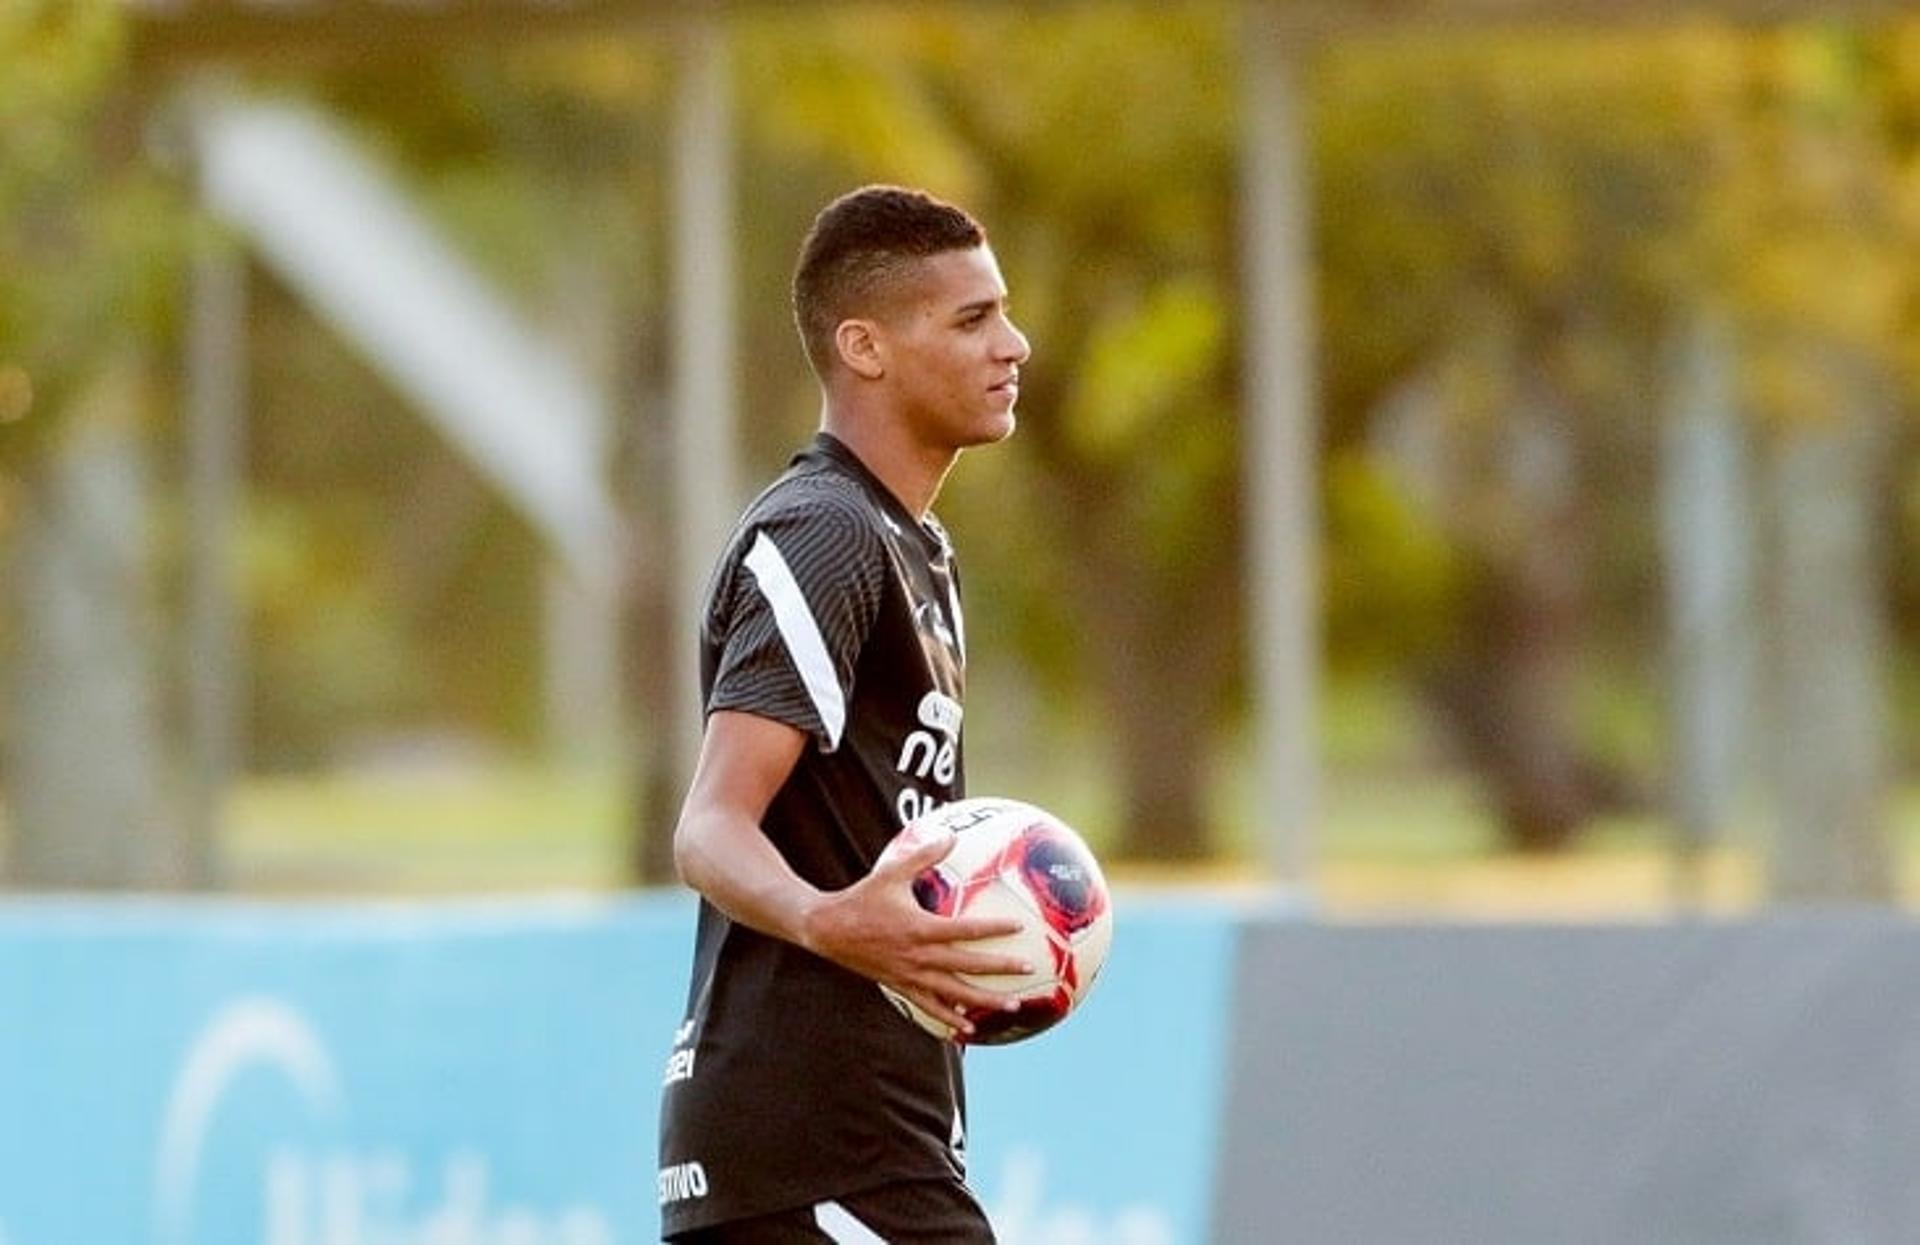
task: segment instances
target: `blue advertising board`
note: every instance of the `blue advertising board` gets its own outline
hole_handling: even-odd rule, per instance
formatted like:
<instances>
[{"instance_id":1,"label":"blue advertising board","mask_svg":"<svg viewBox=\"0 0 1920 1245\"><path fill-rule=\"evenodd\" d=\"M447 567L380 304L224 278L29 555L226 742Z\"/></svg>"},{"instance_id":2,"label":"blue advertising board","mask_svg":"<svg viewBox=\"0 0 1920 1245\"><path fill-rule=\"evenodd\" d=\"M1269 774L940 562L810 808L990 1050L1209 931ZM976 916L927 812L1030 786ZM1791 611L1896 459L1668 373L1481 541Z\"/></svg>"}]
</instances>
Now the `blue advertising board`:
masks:
<instances>
[{"instance_id":1,"label":"blue advertising board","mask_svg":"<svg viewBox=\"0 0 1920 1245\"><path fill-rule=\"evenodd\" d=\"M1003 1242L1037 1245L1184 1245L1207 1240L1216 1147L1224 1089L1236 924L1217 907L1174 901L1144 902L1122 896L1116 907L1116 936L1107 966L1083 1007L1062 1026L1024 1045L970 1050L966 1061L972 1135L969 1148L970 1178L983 1197Z\"/></svg>"},{"instance_id":2,"label":"blue advertising board","mask_svg":"<svg viewBox=\"0 0 1920 1245\"><path fill-rule=\"evenodd\" d=\"M149 901L14 901L0 906L0 1245L607 1245L656 1239L654 1128L661 1075L684 997L693 912L685 896L626 899L368 906ZM969 1054L974 1180L1009 1245L1164 1245L1205 1239L1220 1109L1234 922L1211 906L1123 902L1112 960L1081 1015L1035 1043Z\"/></svg>"}]
</instances>

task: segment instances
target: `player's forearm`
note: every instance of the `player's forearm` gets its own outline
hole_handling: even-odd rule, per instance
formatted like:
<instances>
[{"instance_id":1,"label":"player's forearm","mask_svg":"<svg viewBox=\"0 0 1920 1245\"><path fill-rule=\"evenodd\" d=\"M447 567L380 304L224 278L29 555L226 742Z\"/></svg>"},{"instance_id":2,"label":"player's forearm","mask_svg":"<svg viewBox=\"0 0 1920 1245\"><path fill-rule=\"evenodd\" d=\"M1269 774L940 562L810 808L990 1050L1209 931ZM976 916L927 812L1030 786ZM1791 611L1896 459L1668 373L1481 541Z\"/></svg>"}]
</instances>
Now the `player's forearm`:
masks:
<instances>
[{"instance_id":1,"label":"player's forearm","mask_svg":"<svg viewBox=\"0 0 1920 1245\"><path fill-rule=\"evenodd\" d=\"M757 824L721 810L688 811L676 830L674 842L675 863L682 880L730 918L763 933L806 946L805 924L808 913L821 893L795 873Z\"/></svg>"}]
</instances>

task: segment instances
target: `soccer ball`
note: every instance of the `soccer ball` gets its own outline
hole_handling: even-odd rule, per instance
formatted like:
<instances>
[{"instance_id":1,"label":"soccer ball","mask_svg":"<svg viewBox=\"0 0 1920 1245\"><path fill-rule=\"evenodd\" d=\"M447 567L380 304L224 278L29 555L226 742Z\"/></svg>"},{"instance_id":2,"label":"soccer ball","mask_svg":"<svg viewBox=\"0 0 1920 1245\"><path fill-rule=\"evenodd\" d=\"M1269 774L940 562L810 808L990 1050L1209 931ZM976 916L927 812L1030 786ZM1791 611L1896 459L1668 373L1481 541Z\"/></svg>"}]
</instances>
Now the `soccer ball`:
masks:
<instances>
[{"instance_id":1,"label":"soccer ball","mask_svg":"<svg viewBox=\"0 0 1920 1245\"><path fill-rule=\"evenodd\" d=\"M1017 1009L972 1014L975 1032L963 1035L888 987L880 987L893 1004L920 1027L940 1038L979 1045L1007 1044L1035 1036L1060 1022L1085 998L1106 958L1112 938L1112 906L1097 860L1077 833L1057 818L1035 806L1011 799L980 797L949 803L911 822L881 857L913 849L940 835L958 837L946 858L914 879L913 893L922 907L941 916L1013 916L1024 922L1021 931L972 944L982 950L1009 953L1034 965L1031 974L969 976L971 983L1020 1002Z\"/></svg>"}]
</instances>

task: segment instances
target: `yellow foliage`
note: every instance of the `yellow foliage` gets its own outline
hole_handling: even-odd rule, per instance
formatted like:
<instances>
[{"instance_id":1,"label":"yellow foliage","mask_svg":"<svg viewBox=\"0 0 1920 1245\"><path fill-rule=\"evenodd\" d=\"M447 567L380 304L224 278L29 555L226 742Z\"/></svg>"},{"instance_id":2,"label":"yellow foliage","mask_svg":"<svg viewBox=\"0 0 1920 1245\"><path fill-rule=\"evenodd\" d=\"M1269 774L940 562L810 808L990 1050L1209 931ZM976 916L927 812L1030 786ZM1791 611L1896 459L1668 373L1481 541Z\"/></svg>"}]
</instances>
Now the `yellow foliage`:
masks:
<instances>
[{"instance_id":1,"label":"yellow foliage","mask_svg":"<svg viewBox=\"0 0 1920 1245\"><path fill-rule=\"evenodd\" d=\"M905 58L887 53L887 44L906 37L896 18L890 22L870 14L808 14L802 17L766 17L743 21L738 29L736 65L744 122L760 140L791 156L834 159L859 170L858 180L907 182L960 202L976 202L982 183L976 161L928 93L926 81Z\"/></svg>"},{"instance_id":2,"label":"yellow foliage","mask_svg":"<svg viewBox=\"0 0 1920 1245\"><path fill-rule=\"evenodd\" d=\"M1111 460L1142 451L1155 430L1178 403L1195 399L1195 391L1223 362L1226 314L1218 293L1200 279L1186 279L1151 289L1137 302L1120 307L1093 328L1080 359L1066 407L1067 424L1076 446L1094 460Z\"/></svg>"}]
</instances>

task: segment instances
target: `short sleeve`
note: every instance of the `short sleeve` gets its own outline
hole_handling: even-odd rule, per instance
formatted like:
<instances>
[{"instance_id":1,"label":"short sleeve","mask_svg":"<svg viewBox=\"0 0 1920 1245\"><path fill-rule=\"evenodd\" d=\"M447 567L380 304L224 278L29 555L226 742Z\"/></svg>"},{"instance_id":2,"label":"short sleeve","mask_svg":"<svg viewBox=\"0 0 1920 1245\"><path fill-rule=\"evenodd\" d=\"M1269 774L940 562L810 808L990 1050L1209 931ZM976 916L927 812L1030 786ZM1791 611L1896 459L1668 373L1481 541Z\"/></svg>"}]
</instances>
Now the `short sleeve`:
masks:
<instances>
[{"instance_id":1,"label":"short sleeve","mask_svg":"<svg viewBox=\"0 0 1920 1245\"><path fill-rule=\"evenodd\" d=\"M809 733L824 752L836 749L843 735L859 656L880 607L888 569L884 545L857 501L824 489L795 490L806 502L778 507L750 522L740 537L739 559L718 625L718 659L706 709L745 711L787 723Z\"/></svg>"}]
</instances>

